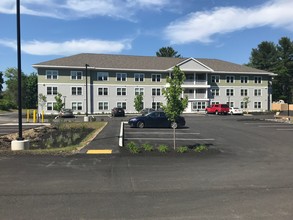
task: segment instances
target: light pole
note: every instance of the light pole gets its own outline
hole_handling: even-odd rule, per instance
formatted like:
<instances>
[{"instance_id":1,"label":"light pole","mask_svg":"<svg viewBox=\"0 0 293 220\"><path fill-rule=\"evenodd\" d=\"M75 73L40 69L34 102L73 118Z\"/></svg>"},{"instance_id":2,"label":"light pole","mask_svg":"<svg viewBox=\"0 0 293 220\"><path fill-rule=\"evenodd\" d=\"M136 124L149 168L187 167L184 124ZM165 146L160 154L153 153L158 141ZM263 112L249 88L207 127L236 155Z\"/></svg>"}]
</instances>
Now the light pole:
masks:
<instances>
[{"instance_id":1,"label":"light pole","mask_svg":"<svg viewBox=\"0 0 293 220\"><path fill-rule=\"evenodd\" d=\"M66 96L63 96L64 100L64 110L66 107L66 103L65 105L66 101Z\"/></svg>"},{"instance_id":2,"label":"light pole","mask_svg":"<svg viewBox=\"0 0 293 220\"><path fill-rule=\"evenodd\" d=\"M86 122L88 122L88 66L90 65L86 64L85 63L85 67L86 83L86 92L85 90L86 96L86 110L84 120Z\"/></svg>"}]
</instances>

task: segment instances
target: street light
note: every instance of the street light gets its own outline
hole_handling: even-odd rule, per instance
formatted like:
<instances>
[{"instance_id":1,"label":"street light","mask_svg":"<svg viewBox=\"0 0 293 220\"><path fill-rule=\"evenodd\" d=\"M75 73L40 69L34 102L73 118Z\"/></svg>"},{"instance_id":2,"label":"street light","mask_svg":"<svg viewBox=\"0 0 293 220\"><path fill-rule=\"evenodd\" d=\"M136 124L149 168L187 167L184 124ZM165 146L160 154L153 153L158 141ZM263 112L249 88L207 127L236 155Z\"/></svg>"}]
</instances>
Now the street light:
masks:
<instances>
[{"instance_id":1,"label":"street light","mask_svg":"<svg viewBox=\"0 0 293 220\"><path fill-rule=\"evenodd\" d=\"M86 92L85 90L86 94L86 109L84 121L88 121L88 66L90 65L86 64L85 63L85 68L86 82Z\"/></svg>"},{"instance_id":2,"label":"street light","mask_svg":"<svg viewBox=\"0 0 293 220\"><path fill-rule=\"evenodd\" d=\"M63 96L64 100L64 110L66 107L66 103L65 105L66 101L66 96Z\"/></svg>"}]
</instances>

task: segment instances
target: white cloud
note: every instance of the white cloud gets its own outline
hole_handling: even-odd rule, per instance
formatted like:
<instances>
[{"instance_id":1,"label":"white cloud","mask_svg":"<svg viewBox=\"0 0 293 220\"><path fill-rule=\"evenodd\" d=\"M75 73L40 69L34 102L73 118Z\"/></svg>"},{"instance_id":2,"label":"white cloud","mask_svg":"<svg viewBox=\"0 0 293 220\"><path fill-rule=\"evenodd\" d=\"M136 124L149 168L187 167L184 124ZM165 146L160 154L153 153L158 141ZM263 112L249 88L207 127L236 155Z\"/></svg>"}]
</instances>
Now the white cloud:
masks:
<instances>
[{"instance_id":1,"label":"white cloud","mask_svg":"<svg viewBox=\"0 0 293 220\"><path fill-rule=\"evenodd\" d=\"M127 39L118 41L107 41L101 40L83 39L78 40L74 40L62 42L61 43L48 41L43 42L39 41L35 41L23 42L21 47L23 52L27 54L34 55L68 55L80 53L119 53L124 50L131 49L131 40ZM16 41L2 40L0 39L0 45L16 49Z\"/></svg>"},{"instance_id":2,"label":"white cloud","mask_svg":"<svg viewBox=\"0 0 293 220\"><path fill-rule=\"evenodd\" d=\"M81 17L102 16L106 16L118 18L129 19L139 11L142 10L157 10L164 9L170 7L172 0L21 0L21 13L36 16L42 16L55 18L62 19L75 19ZM1 0L0 5L0 13L9 14L15 14L15 1L7 0Z\"/></svg>"},{"instance_id":3,"label":"white cloud","mask_svg":"<svg viewBox=\"0 0 293 220\"><path fill-rule=\"evenodd\" d=\"M267 26L285 28L293 31L293 15L292 11L293 5L293 0L273 0L263 5L252 8L227 7L215 8L210 11L205 11L192 13L180 20L174 22L165 28L164 33L166 34L166 38L173 44L184 44L194 42L200 42L207 43L212 41L212 37L217 34L223 34L240 30Z\"/></svg>"}]
</instances>

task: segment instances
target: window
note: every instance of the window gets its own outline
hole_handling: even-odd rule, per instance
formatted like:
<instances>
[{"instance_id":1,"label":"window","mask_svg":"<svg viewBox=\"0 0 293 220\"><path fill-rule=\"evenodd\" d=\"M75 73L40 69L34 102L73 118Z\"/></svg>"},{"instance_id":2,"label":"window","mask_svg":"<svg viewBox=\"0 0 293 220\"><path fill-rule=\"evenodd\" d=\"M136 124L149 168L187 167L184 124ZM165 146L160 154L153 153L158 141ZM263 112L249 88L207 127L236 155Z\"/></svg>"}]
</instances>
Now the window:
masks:
<instances>
[{"instance_id":1,"label":"window","mask_svg":"<svg viewBox=\"0 0 293 220\"><path fill-rule=\"evenodd\" d=\"M83 75L82 71L71 71L71 80L81 80Z\"/></svg>"},{"instance_id":2,"label":"window","mask_svg":"<svg viewBox=\"0 0 293 220\"><path fill-rule=\"evenodd\" d=\"M107 102L98 102L98 110L108 110L109 108L109 103Z\"/></svg>"},{"instance_id":3,"label":"window","mask_svg":"<svg viewBox=\"0 0 293 220\"><path fill-rule=\"evenodd\" d=\"M116 73L116 80L119 81L126 81L127 75L126 73Z\"/></svg>"},{"instance_id":4,"label":"window","mask_svg":"<svg viewBox=\"0 0 293 220\"><path fill-rule=\"evenodd\" d=\"M156 110L159 109L160 109L161 105L161 102L152 102L152 108Z\"/></svg>"},{"instance_id":5,"label":"window","mask_svg":"<svg viewBox=\"0 0 293 220\"><path fill-rule=\"evenodd\" d=\"M226 96L234 96L234 89L226 89Z\"/></svg>"},{"instance_id":6,"label":"window","mask_svg":"<svg viewBox=\"0 0 293 220\"><path fill-rule=\"evenodd\" d=\"M206 107L206 102L193 102L192 108L194 109L192 110L204 110Z\"/></svg>"},{"instance_id":7,"label":"window","mask_svg":"<svg viewBox=\"0 0 293 220\"><path fill-rule=\"evenodd\" d=\"M233 76L226 76L226 82L229 83L234 83L235 77Z\"/></svg>"},{"instance_id":8,"label":"window","mask_svg":"<svg viewBox=\"0 0 293 220\"><path fill-rule=\"evenodd\" d=\"M161 89L159 88L152 88L152 95L155 96L160 96L161 94Z\"/></svg>"},{"instance_id":9,"label":"window","mask_svg":"<svg viewBox=\"0 0 293 220\"><path fill-rule=\"evenodd\" d=\"M74 95L82 95L82 87L72 87L71 90L71 94Z\"/></svg>"},{"instance_id":10,"label":"window","mask_svg":"<svg viewBox=\"0 0 293 220\"><path fill-rule=\"evenodd\" d=\"M119 108L123 108L125 111L126 107L126 102L117 102L117 107Z\"/></svg>"},{"instance_id":11,"label":"window","mask_svg":"<svg viewBox=\"0 0 293 220\"><path fill-rule=\"evenodd\" d=\"M226 102L226 104L230 107L234 107L234 102Z\"/></svg>"},{"instance_id":12,"label":"window","mask_svg":"<svg viewBox=\"0 0 293 220\"><path fill-rule=\"evenodd\" d=\"M211 105L215 105L221 103L217 101L213 101L212 100Z\"/></svg>"},{"instance_id":13,"label":"window","mask_svg":"<svg viewBox=\"0 0 293 220\"><path fill-rule=\"evenodd\" d=\"M254 96L261 96L261 89L254 89Z\"/></svg>"},{"instance_id":14,"label":"window","mask_svg":"<svg viewBox=\"0 0 293 220\"><path fill-rule=\"evenodd\" d=\"M144 95L144 88L135 88L135 96L138 95Z\"/></svg>"},{"instance_id":15,"label":"window","mask_svg":"<svg viewBox=\"0 0 293 220\"><path fill-rule=\"evenodd\" d=\"M211 82L214 83L219 83L220 81L220 76L218 75L212 75L211 78Z\"/></svg>"},{"instance_id":16,"label":"window","mask_svg":"<svg viewBox=\"0 0 293 220\"><path fill-rule=\"evenodd\" d=\"M248 90L246 89L242 89L240 90L241 96L247 96L248 94Z\"/></svg>"},{"instance_id":17,"label":"window","mask_svg":"<svg viewBox=\"0 0 293 220\"><path fill-rule=\"evenodd\" d=\"M143 82L144 80L144 74L139 73L135 73L134 76L134 81L137 82Z\"/></svg>"},{"instance_id":18,"label":"window","mask_svg":"<svg viewBox=\"0 0 293 220\"><path fill-rule=\"evenodd\" d=\"M58 71L56 70L46 70L46 79L58 79Z\"/></svg>"},{"instance_id":19,"label":"window","mask_svg":"<svg viewBox=\"0 0 293 220\"><path fill-rule=\"evenodd\" d=\"M47 95L57 95L58 91L57 92L57 87L47 87Z\"/></svg>"},{"instance_id":20,"label":"window","mask_svg":"<svg viewBox=\"0 0 293 220\"><path fill-rule=\"evenodd\" d=\"M126 88L117 88L117 95L122 96L122 95L125 96L126 94Z\"/></svg>"},{"instance_id":21,"label":"window","mask_svg":"<svg viewBox=\"0 0 293 220\"><path fill-rule=\"evenodd\" d=\"M109 76L108 72L98 72L97 75L97 80L100 81L108 81Z\"/></svg>"},{"instance_id":22,"label":"window","mask_svg":"<svg viewBox=\"0 0 293 220\"><path fill-rule=\"evenodd\" d=\"M243 109L247 109L248 105L248 103L246 102L240 102L240 108Z\"/></svg>"},{"instance_id":23,"label":"window","mask_svg":"<svg viewBox=\"0 0 293 220\"><path fill-rule=\"evenodd\" d=\"M108 88L98 88L98 95L104 95L104 96L108 95Z\"/></svg>"},{"instance_id":24,"label":"window","mask_svg":"<svg viewBox=\"0 0 293 220\"><path fill-rule=\"evenodd\" d=\"M261 84L262 82L262 77L260 76L255 76L254 79L255 84Z\"/></svg>"},{"instance_id":25,"label":"window","mask_svg":"<svg viewBox=\"0 0 293 220\"><path fill-rule=\"evenodd\" d=\"M219 96L219 89L211 89L211 94L214 98L214 96Z\"/></svg>"},{"instance_id":26,"label":"window","mask_svg":"<svg viewBox=\"0 0 293 220\"><path fill-rule=\"evenodd\" d=\"M47 108L48 111L57 110L54 108L55 102L47 102L47 106L46 104Z\"/></svg>"},{"instance_id":27,"label":"window","mask_svg":"<svg viewBox=\"0 0 293 220\"><path fill-rule=\"evenodd\" d=\"M72 110L75 111L81 111L82 109L82 102L72 102Z\"/></svg>"},{"instance_id":28,"label":"window","mask_svg":"<svg viewBox=\"0 0 293 220\"><path fill-rule=\"evenodd\" d=\"M254 102L254 108L257 109L261 109L261 102Z\"/></svg>"},{"instance_id":29,"label":"window","mask_svg":"<svg viewBox=\"0 0 293 220\"><path fill-rule=\"evenodd\" d=\"M247 84L248 82L248 76L240 76L240 82L243 83Z\"/></svg>"},{"instance_id":30,"label":"window","mask_svg":"<svg viewBox=\"0 0 293 220\"><path fill-rule=\"evenodd\" d=\"M152 82L160 82L161 80L161 74L153 74L151 75L152 79Z\"/></svg>"}]
</instances>

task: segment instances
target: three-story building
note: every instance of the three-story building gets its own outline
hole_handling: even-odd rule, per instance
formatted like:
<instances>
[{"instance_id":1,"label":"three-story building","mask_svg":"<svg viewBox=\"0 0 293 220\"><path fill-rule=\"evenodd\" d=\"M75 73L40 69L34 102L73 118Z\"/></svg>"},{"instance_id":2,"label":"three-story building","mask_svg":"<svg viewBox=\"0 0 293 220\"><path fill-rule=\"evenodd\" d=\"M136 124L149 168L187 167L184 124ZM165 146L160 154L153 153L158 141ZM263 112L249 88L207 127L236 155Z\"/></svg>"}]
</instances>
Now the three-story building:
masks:
<instances>
[{"instance_id":1,"label":"three-story building","mask_svg":"<svg viewBox=\"0 0 293 220\"><path fill-rule=\"evenodd\" d=\"M220 60L212 59L174 58L143 56L111 55L100 54L80 54L72 56L65 57L36 64L32 66L37 69L38 75L38 93L47 96L47 101L45 105L39 105L40 110L44 110L46 114L57 113L54 109L55 96L59 93L62 94L66 108L71 108L74 112L84 114L87 110L89 114L108 113L115 107L122 107L128 112L135 112L134 105L134 99L136 95L143 94L143 100L144 108L159 108L161 103L165 103L165 99L162 93L163 89L167 86L166 79L171 73L174 66L179 66L181 70L185 73L186 78L183 86L184 90L182 97L187 96L189 101L188 106L185 111L190 112L204 111L205 107L214 103L227 103L231 106L238 107L252 111L267 111L271 109L271 85L272 77L276 74Z\"/></svg>"}]
</instances>

